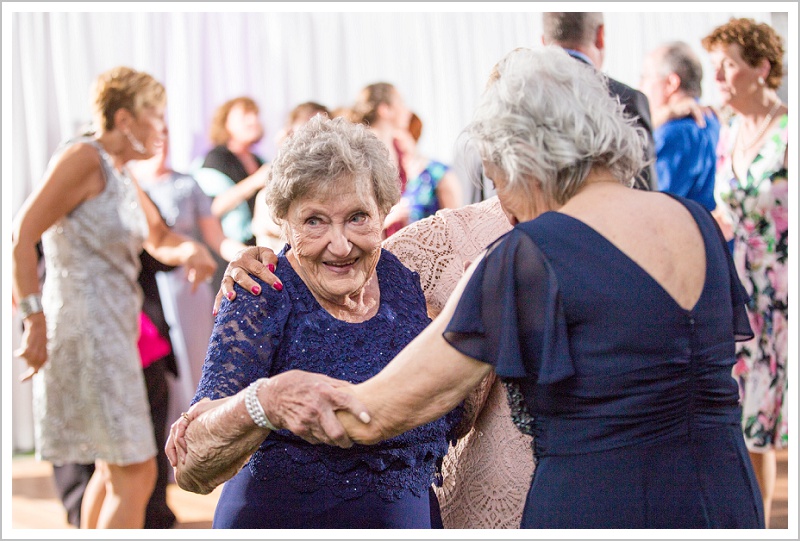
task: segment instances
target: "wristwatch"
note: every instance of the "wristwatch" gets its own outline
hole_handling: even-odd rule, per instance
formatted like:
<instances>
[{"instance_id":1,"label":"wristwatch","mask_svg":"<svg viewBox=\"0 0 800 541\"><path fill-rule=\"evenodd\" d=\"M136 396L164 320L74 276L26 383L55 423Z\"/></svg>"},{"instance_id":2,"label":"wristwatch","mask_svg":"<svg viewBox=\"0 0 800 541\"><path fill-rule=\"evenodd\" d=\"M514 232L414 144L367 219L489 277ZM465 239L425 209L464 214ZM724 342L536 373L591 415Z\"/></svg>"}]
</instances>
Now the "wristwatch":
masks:
<instances>
[{"instance_id":1,"label":"wristwatch","mask_svg":"<svg viewBox=\"0 0 800 541\"><path fill-rule=\"evenodd\" d=\"M36 293L27 296L20 300L18 304L18 312L21 319L25 319L32 315L43 311L42 299L41 294Z\"/></svg>"}]
</instances>

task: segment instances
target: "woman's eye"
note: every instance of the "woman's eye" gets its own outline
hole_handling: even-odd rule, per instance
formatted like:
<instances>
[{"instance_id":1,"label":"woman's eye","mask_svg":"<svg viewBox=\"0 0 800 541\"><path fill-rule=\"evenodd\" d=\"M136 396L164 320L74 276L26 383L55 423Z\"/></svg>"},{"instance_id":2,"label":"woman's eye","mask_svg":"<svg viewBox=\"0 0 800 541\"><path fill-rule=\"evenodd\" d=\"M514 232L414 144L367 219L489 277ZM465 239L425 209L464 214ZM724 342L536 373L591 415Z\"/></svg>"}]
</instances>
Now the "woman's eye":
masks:
<instances>
[{"instance_id":1,"label":"woman's eye","mask_svg":"<svg viewBox=\"0 0 800 541\"><path fill-rule=\"evenodd\" d=\"M367 215L364 213L359 213L354 215L350 220L354 223L362 223L367 220Z\"/></svg>"},{"instance_id":2,"label":"woman's eye","mask_svg":"<svg viewBox=\"0 0 800 541\"><path fill-rule=\"evenodd\" d=\"M321 222L320 218L315 217L311 217L306 220L306 225L312 226L316 226L320 224Z\"/></svg>"}]
</instances>

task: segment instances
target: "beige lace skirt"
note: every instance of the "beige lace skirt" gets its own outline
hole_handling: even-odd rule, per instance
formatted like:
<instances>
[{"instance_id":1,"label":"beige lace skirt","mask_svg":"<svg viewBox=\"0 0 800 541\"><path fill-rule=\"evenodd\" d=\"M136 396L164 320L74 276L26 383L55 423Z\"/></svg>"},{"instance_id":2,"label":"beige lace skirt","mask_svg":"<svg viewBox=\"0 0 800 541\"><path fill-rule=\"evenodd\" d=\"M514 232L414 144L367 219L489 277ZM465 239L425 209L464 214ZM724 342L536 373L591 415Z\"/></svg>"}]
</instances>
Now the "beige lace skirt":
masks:
<instances>
[{"instance_id":1,"label":"beige lace skirt","mask_svg":"<svg viewBox=\"0 0 800 541\"><path fill-rule=\"evenodd\" d=\"M530 486L534 468L531 437L521 433L513 423L505 387L499 379L495 379L488 388L488 394L471 430L451 448L443 463L443 487L434 487L439 500L444 528L460 529L477 528L486 529L519 528L526 497Z\"/></svg>"}]
</instances>

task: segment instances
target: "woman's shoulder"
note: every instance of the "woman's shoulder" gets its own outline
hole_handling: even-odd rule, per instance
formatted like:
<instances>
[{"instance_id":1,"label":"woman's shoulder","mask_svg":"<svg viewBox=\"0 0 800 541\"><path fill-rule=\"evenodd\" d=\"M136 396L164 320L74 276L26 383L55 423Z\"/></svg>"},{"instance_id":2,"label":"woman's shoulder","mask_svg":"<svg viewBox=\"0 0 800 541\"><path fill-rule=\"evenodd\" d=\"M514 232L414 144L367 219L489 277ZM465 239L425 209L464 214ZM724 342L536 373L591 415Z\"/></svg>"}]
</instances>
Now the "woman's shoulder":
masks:
<instances>
[{"instance_id":1,"label":"woman's shoulder","mask_svg":"<svg viewBox=\"0 0 800 541\"><path fill-rule=\"evenodd\" d=\"M202 167L207 168L216 168L228 162L232 159L235 159L235 155L224 145L217 145L207 152L203 162Z\"/></svg>"},{"instance_id":2,"label":"woman's shoulder","mask_svg":"<svg viewBox=\"0 0 800 541\"><path fill-rule=\"evenodd\" d=\"M64 174L78 182L84 182L89 176L97 176L100 189L104 183L102 179L106 176L102 171L104 160L108 160L102 148L94 139L87 137L82 137L62 142L52 156L48 167L52 174L60 173Z\"/></svg>"},{"instance_id":3,"label":"woman's shoulder","mask_svg":"<svg viewBox=\"0 0 800 541\"><path fill-rule=\"evenodd\" d=\"M379 261L375 271L379 275L386 273L398 274L402 276L417 276L416 272L410 269L393 253L386 248L382 247Z\"/></svg>"}]
</instances>

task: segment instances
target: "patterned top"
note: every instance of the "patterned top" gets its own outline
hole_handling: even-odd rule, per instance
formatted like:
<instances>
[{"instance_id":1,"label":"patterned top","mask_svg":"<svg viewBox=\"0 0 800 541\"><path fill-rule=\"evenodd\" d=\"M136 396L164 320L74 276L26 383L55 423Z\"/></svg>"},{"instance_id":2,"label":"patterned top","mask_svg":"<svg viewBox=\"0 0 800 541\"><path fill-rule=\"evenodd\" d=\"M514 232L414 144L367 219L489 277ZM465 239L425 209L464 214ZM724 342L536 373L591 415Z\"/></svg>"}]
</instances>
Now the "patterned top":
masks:
<instances>
[{"instance_id":1,"label":"patterned top","mask_svg":"<svg viewBox=\"0 0 800 541\"><path fill-rule=\"evenodd\" d=\"M403 193L403 199L407 200L409 204L409 224L432 215L439 210L439 202L436 193L439 182L449 169L446 165L438 161L432 160L427 165L423 171L416 177L408 180Z\"/></svg>"},{"instance_id":2,"label":"patterned top","mask_svg":"<svg viewBox=\"0 0 800 541\"><path fill-rule=\"evenodd\" d=\"M500 379L488 376L466 402L465 420L461 423L469 431L451 446L442 466L442 483L434 488L439 502L444 527L450 529L479 528L484 529L519 528L526 495L534 469L531 446L532 438L520 432L513 422L519 412L510 408L514 390L506 387ZM437 317L463 274L466 265L480 256L487 246L512 228L496 196L484 201L456 209L442 209L434 215L407 226L385 241L383 246L397 256L405 265L419 273L430 316Z\"/></svg>"},{"instance_id":3,"label":"patterned top","mask_svg":"<svg viewBox=\"0 0 800 541\"><path fill-rule=\"evenodd\" d=\"M280 293L262 283L262 294L258 297L241 292L234 303L223 300L215 325L201 379L194 402L206 397L216 399L234 394L258 378L277 374L292 369L321 373L354 383L362 382L376 374L429 323L418 276L407 269L389 252L383 251L376 269L381 294L379 312L369 320L359 323L348 323L335 318L322 308L286 258L288 244L279 255L276 274L285 286ZM367 446L357 444L347 450L325 445L312 445L286 430L272 431L248 463L252 475L259 480L280 480L272 490L279 496L281 483L289 483L295 490L311 493L325 486L341 498L350 500L370 490L389 502L399 497L407 490L418 496L427 492L434 479L436 463L447 451L447 428L456 419L450 415L375 445Z\"/></svg>"},{"instance_id":4,"label":"patterned top","mask_svg":"<svg viewBox=\"0 0 800 541\"><path fill-rule=\"evenodd\" d=\"M140 268L139 256L148 228L135 185L127 174L116 169L110 157L94 138L84 137L69 142L56 152L56 157L69 146L82 143L92 145L99 153L106 186L99 195L82 203L48 229L41 237L46 264L46 277L43 287L43 302L48 328L48 361L33 381L35 427L38 458L56 463L90 463L100 459L117 464L141 462L155 455L156 450L147 397L137 346L142 295L137 279Z\"/></svg>"},{"instance_id":5,"label":"patterned top","mask_svg":"<svg viewBox=\"0 0 800 541\"><path fill-rule=\"evenodd\" d=\"M749 449L784 448L788 443L787 403L785 396L787 386L788 324L788 173L784 164L788 143L788 115L783 115L749 167L746 179L740 179L733 173L731 157L740 124L736 116L721 136L716 188L718 200L729 213L734 225L734 260L740 278L750 296L748 311L755 338L738 346L734 375L739 379L742 398L744 435Z\"/></svg>"}]
</instances>

